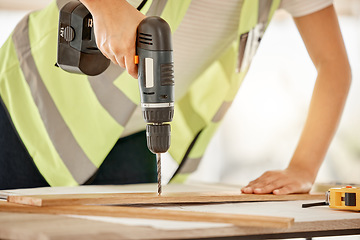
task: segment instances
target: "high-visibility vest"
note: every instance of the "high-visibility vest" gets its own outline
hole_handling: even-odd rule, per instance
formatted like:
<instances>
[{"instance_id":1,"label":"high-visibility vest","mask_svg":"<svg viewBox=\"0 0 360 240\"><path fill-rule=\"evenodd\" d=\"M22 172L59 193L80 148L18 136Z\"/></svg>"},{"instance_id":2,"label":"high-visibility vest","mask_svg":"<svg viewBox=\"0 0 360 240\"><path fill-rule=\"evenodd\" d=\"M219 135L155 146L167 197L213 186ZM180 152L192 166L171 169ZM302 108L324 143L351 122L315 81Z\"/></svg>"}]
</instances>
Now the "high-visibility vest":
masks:
<instances>
[{"instance_id":1,"label":"high-visibility vest","mask_svg":"<svg viewBox=\"0 0 360 240\"><path fill-rule=\"evenodd\" d=\"M53 2L43 10L31 13L20 22L0 50L0 95L8 111L17 132L40 172L51 186L72 186L85 183L97 170L122 133L140 101L138 82L121 69L113 65L101 75L92 77L68 73L54 66L56 59L58 12L66 0L58 0ZM175 103L175 114L172 124L172 137L169 152L179 166L173 181L183 181L189 173L195 170L211 138L228 108L229 108L244 77L261 38L274 12L278 7L281 0L244 0L242 4L237 37L219 57L209 63L205 71L194 79L185 95ZM142 11L148 15L160 15L168 22L175 36L178 28L196 0L154 0L148 2Z\"/></svg>"}]
</instances>

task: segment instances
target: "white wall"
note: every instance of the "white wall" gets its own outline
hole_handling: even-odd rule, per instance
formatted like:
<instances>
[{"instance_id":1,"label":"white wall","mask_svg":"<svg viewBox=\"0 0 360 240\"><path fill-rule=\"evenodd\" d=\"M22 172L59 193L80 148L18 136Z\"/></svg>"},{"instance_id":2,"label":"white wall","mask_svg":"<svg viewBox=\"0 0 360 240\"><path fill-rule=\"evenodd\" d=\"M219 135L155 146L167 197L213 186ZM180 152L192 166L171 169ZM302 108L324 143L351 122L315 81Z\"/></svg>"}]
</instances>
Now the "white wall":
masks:
<instances>
[{"instance_id":1,"label":"white wall","mask_svg":"<svg viewBox=\"0 0 360 240\"><path fill-rule=\"evenodd\" d=\"M31 10L40 9L50 2L52 1L50 0L0 0L0 9L13 10Z\"/></svg>"}]
</instances>

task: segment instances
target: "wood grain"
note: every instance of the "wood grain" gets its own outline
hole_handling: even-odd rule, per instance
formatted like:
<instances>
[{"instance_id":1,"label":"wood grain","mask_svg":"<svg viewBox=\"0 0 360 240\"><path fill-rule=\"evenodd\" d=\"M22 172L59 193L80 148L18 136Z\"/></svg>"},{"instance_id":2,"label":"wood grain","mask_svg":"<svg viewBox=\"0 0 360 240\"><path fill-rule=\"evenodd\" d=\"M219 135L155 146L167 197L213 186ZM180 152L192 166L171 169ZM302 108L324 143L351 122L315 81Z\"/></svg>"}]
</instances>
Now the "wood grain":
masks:
<instances>
[{"instance_id":1,"label":"wood grain","mask_svg":"<svg viewBox=\"0 0 360 240\"><path fill-rule=\"evenodd\" d=\"M236 192L189 192L163 193L160 197L155 193L130 193L80 194L67 194L39 195L8 196L8 202L36 206L66 206L73 205L96 204L102 205L107 204L129 205L132 204L165 204L188 203L214 203L237 202L262 201L279 201L302 200L324 200L325 198L324 194L292 194L288 195L258 194L241 194L239 190Z\"/></svg>"},{"instance_id":2,"label":"wood grain","mask_svg":"<svg viewBox=\"0 0 360 240\"><path fill-rule=\"evenodd\" d=\"M260 227L283 228L289 228L294 222L293 218L282 217L262 216L235 214L213 213L205 212L187 211L158 209L154 209L141 207L107 206L86 205L70 206L40 207L22 205L0 201L0 212L28 213L49 214L54 214L58 215L62 214L81 215L98 216L119 217L134 218L157 219L183 221L202 222L229 223L238 226Z\"/></svg>"}]
</instances>

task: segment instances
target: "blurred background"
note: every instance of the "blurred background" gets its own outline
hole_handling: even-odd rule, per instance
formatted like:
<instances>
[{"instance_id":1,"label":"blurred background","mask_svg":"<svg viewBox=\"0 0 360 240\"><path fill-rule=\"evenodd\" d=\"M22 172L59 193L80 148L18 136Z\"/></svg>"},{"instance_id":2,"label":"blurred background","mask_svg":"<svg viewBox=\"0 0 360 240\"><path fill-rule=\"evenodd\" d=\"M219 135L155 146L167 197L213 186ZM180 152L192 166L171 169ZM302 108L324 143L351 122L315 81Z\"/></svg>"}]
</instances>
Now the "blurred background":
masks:
<instances>
[{"instance_id":1,"label":"blurred background","mask_svg":"<svg viewBox=\"0 0 360 240\"><path fill-rule=\"evenodd\" d=\"M220 128L212 140L198 169L190 178L191 181L216 182L239 185L244 185L259 176L265 171L275 169L282 169L286 167L294 151L306 118L307 111L316 77L316 71L313 66L291 16L283 10L278 10L269 26L251 66L248 74ZM316 180L317 183L327 183L331 182L360 184L360 75L359 71L360 63L360 0L339 0L334 3L338 14L341 28L352 69L353 80L350 93L340 125ZM51 0L0 0L0 46L3 44L19 20L29 11L39 9L47 5ZM163 176L171 176L175 168L164 161ZM360 239L360 236L342 236L335 239ZM324 239L333 239L329 237Z\"/></svg>"},{"instance_id":2,"label":"blurred background","mask_svg":"<svg viewBox=\"0 0 360 240\"><path fill-rule=\"evenodd\" d=\"M239 91L235 100L216 135L213 139L197 172L192 175L192 180L213 181L243 185L260 176L264 171L285 168L291 158L296 146L304 124L317 74L291 16L283 10L278 10L270 24L243 84ZM360 61L360 1L343 0L334 2L352 70L353 81L342 119L338 130L318 175L316 182L360 183L360 77L359 73Z\"/></svg>"},{"instance_id":3,"label":"blurred background","mask_svg":"<svg viewBox=\"0 0 360 240\"><path fill-rule=\"evenodd\" d=\"M316 76L316 71L313 66L291 16L282 10L278 10L265 35L247 76L234 102L217 133L213 139L199 168L190 178L194 181L219 182L244 185L260 175L267 170L285 168L290 159L295 148L304 123ZM359 73L360 59L360 0L338 0L335 4L352 69L353 79L351 90L340 126L317 178L317 182L329 182L360 183L360 77ZM30 1L20 0L0 0L0 45L2 45L20 19L29 11L39 9L47 5L51 0L34 0ZM164 175L168 175L174 167L164 163Z\"/></svg>"}]
</instances>

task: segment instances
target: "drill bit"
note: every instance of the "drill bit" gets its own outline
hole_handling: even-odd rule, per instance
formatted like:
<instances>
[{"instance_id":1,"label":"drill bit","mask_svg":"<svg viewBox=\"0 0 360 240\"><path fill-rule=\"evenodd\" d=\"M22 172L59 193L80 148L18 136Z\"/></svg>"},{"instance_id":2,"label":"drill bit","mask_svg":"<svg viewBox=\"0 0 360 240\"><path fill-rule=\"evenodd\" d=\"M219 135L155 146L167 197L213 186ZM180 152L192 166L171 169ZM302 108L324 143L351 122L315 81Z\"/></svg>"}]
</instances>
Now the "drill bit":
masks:
<instances>
[{"instance_id":1,"label":"drill bit","mask_svg":"<svg viewBox=\"0 0 360 240\"><path fill-rule=\"evenodd\" d=\"M157 191L159 196L160 196L162 192L161 177L161 154L159 153L156 154L157 162L157 175L158 189Z\"/></svg>"}]
</instances>

